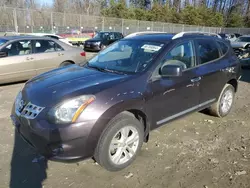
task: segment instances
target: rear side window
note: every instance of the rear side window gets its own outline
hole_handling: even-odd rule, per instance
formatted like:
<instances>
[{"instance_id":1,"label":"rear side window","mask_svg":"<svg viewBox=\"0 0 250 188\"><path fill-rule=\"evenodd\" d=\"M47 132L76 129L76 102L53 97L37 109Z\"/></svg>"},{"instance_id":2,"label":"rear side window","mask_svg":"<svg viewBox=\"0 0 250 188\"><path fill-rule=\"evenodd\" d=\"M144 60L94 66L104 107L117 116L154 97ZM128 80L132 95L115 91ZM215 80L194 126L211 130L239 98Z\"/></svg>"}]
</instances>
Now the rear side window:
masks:
<instances>
[{"instance_id":1,"label":"rear side window","mask_svg":"<svg viewBox=\"0 0 250 188\"><path fill-rule=\"evenodd\" d=\"M229 48L226 44L222 42L218 42L219 45L222 53L222 55L226 54Z\"/></svg>"},{"instance_id":2,"label":"rear side window","mask_svg":"<svg viewBox=\"0 0 250 188\"><path fill-rule=\"evenodd\" d=\"M35 53L46 53L51 52L62 51L63 49L62 47L53 41L49 40L37 40L35 44Z\"/></svg>"},{"instance_id":3,"label":"rear side window","mask_svg":"<svg viewBox=\"0 0 250 188\"><path fill-rule=\"evenodd\" d=\"M203 64L214 60L219 58L220 56L218 48L216 42L209 40L203 39L199 39L201 40L197 40L198 49L198 53L200 58L200 64Z\"/></svg>"}]
</instances>

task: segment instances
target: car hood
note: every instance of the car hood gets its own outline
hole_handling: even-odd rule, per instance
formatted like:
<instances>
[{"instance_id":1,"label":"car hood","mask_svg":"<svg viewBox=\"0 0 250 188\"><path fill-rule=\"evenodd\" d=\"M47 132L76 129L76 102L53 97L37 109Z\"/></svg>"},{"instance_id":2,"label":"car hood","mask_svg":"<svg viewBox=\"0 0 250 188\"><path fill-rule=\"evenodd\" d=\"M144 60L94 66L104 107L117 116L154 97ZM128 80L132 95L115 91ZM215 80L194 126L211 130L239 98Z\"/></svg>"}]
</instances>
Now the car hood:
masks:
<instances>
[{"instance_id":1,"label":"car hood","mask_svg":"<svg viewBox=\"0 0 250 188\"><path fill-rule=\"evenodd\" d=\"M53 70L35 77L31 79L26 83L22 93L23 93L24 99L30 101L35 104L42 106L52 106L65 99L80 95L87 94L94 94L99 92L107 88L112 87L116 84L118 84L128 79L130 75L120 75L112 73L105 72L101 72L97 70L87 68L76 65L66 67Z\"/></svg>"},{"instance_id":2,"label":"car hood","mask_svg":"<svg viewBox=\"0 0 250 188\"><path fill-rule=\"evenodd\" d=\"M250 43L246 42L237 42L233 41L232 43L231 41L231 46L234 48L244 48L245 46L246 45Z\"/></svg>"}]
</instances>

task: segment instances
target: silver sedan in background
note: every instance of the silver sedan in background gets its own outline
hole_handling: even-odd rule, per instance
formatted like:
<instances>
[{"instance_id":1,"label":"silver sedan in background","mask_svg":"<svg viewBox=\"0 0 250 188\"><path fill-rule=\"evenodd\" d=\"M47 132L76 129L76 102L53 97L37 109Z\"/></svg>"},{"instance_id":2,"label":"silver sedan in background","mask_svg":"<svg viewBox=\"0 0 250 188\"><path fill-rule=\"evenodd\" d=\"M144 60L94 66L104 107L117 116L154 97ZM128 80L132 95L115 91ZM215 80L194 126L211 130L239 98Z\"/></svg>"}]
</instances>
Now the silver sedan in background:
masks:
<instances>
[{"instance_id":1,"label":"silver sedan in background","mask_svg":"<svg viewBox=\"0 0 250 188\"><path fill-rule=\"evenodd\" d=\"M69 45L65 43L58 40L46 37L24 36L9 36L5 37L0 37L0 84L9 83L19 81L24 81L29 79L37 75L48 71L58 67L65 66L73 64L80 64L86 60L86 53L82 49L75 47Z\"/></svg>"}]
</instances>

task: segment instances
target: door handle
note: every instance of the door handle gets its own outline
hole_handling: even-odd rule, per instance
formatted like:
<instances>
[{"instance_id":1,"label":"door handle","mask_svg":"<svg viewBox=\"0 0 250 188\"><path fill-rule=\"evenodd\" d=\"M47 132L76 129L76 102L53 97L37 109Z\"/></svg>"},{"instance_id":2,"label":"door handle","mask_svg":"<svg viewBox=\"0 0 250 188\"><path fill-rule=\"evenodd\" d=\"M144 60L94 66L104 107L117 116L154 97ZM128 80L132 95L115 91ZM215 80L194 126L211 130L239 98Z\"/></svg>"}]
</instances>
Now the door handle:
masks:
<instances>
[{"instance_id":1,"label":"door handle","mask_svg":"<svg viewBox=\"0 0 250 188\"><path fill-rule=\"evenodd\" d=\"M59 56L65 55L62 53L58 53Z\"/></svg>"},{"instance_id":2,"label":"door handle","mask_svg":"<svg viewBox=\"0 0 250 188\"><path fill-rule=\"evenodd\" d=\"M33 60L35 58L31 57L27 57L26 60Z\"/></svg>"},{"instance_id":3,"label":"door handle","mask_svg":"<svg viewBox=\"0 0 250 188\"><path fill-rule=\"evenodd\" d=\"M201 80L201 77L199 77L191 79L191 82L194 82L192 83L197 82Z\"/></svg>"}]
</instances>

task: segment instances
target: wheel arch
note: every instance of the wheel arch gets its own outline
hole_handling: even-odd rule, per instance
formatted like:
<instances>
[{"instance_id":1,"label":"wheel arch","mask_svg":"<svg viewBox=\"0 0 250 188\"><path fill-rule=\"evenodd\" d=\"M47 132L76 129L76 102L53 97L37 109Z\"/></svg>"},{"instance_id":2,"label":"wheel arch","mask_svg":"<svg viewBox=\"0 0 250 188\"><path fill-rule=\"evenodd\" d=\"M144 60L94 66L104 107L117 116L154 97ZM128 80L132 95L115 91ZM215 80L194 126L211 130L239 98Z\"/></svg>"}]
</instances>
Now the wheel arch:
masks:
<instances>
[{"instance_id":1,"label":"wheel arch","mask_svg":"<svg viewBox=\"0 0 250 188\"><path fill-rule=\"evenodd\" d=\"M136 109L131 109L124 111L127 112L131 113L134 117L140 121L144 128L144 142L148 142L149 136L150 124L147 116L146 113L143 112L143 111Z\"/></svg>"},{"instance_id":2,"label":"wheel arch","mask_svg":"<svg viewBox=\"0 0 250 188\"><path fill-rule=\"evenodd\" d=\"M232 79L228 81L227 84L229 84L233 86L235 90L236 93L238 89L238 81L236 79Z\"/></svg>"},{"instance_id":3,"label":"wheel arch","mask_svg":"<svg viewBox=\"0 0 250 188\"><path fill-rule=\"evenodd\" d=\"M135 101L131 101L127 103L119 103L106 110L98 119L96 122L89 135L88 144L86 145L90 146L87 148L92 151L89 152L93 153L105 131L109 122L120 113L126 113L132 116L133 116L141 122L144 128L144 142L147 142L149 137L150 123L150 121L148 117L144 111L140 108L142 104L140 102L136 104L136 102ZM136 105L136 107L132 105L130 104L132 104ZM131 108L128 107L130 106Z\"/></svg>"},{"instance_id":4,"label":"wheel arch","mask_svg":"<svg viewBox=\"0 0 250 188\"><path fill-rule=\"evenodd\" d=\"M76 63L75 62L71 60L67 60L63 61L60 65L61 67L64 63L68 62L72 64L72 65Z\"/></svg>"}]
</instances>

